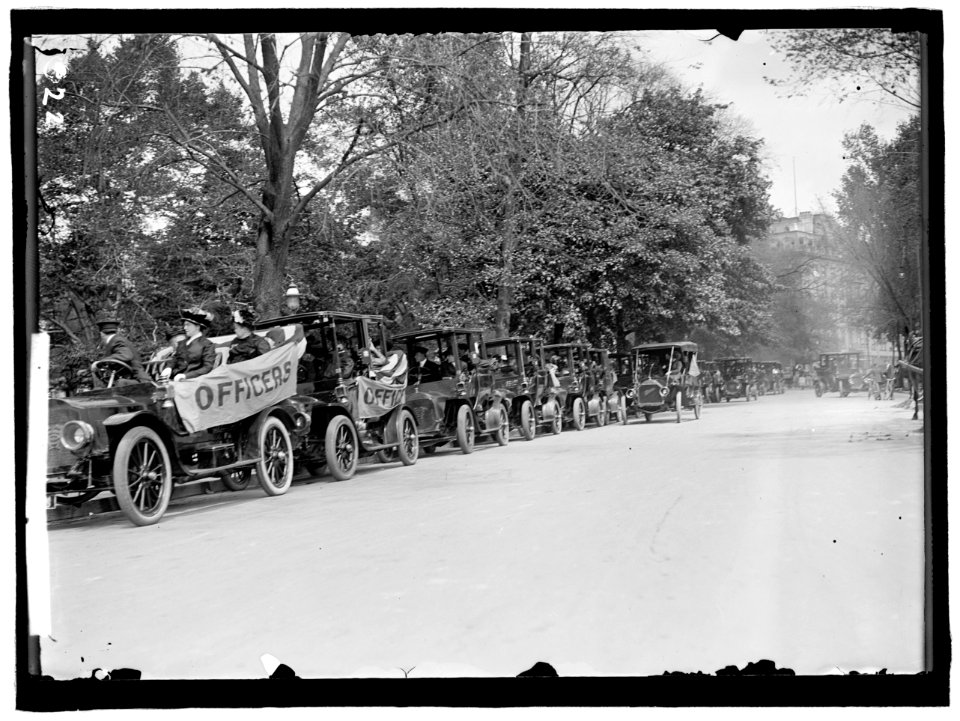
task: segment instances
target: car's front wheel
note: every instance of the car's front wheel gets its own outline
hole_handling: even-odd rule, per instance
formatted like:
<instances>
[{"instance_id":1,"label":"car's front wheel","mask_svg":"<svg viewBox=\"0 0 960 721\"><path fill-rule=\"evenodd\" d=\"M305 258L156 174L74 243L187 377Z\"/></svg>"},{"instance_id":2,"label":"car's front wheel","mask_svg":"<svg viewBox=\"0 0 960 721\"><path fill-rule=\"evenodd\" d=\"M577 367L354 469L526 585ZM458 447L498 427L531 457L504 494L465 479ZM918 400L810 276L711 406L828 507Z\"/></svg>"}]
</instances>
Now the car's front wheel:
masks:
<instances>
[{"instance_id":1,"label":"car's front wheel","mask_svg":"<svg viewBox=\"0 0 960 721\"><path fill-rule=\"evenodd\" d=\"M475 424L473 414L469 406L465 404L458 409L456 434L458 444L462 453L467 454L472 453L474 448L475 434Z\"/></svg>"},{"instance_id":2,"label":"car's front wheel","mask_svg":"<svg viewBox=\"0 0 960 721\"><path fill-rule=\"evenodd\" d=\"M498 404L499 418L499 424L493 435L494 440L501 446L506 446L509 442L510 429L509 420L509 416L507 411L503 404Z\"/></svg>"},{"instance_id":3,"label":"car's front wheel","mask_svg":"<svg viewBox=\"0 0 960 721\"><path fill-rule=\"evenodd\" d=\"M341 414L332 418L326 429L325 436L325 455L328 469L333 477L338 480L347 480L353 477L357 467L359 455L359 451L356 433L350 420Z\"/></svg>"},{"instance_id":4,"label":"car's front wheel","mask_svg":"<svg viewBox=\"0 0 960 721\"><path fill-rule=\"evenodd\" d=\"M417 426L413 416L408 410L403 410L400 417L400 443L397 449L398 456L403 465L412 465L416 463L419 453L419 446Z\"/></svg>"},{"instance_id":5,"label":"car's front wheel","mask_svg":"<svg viewBox=\"0 0 960 721\"><path fill-rule=\"evenodd\" d=\"M586 408L583 399L578 397L573 400L572 407L572 422L575 429L579 431L585 427L586 421Z\"/></svg>"},{"instance_id":6,"label":"car's front wheel","mask_svg":"<svg viewBox=\"0 0 960 721\"><path fill-rule=\"evenodd\" d=\"M562 429L563 415L562 407L558 401L554 401L553 406L554 414L551 425L551 432L555 435L560 433Z\"/></svg>"},{"instance_id":7,"label":"car's front wheel","mask_svg":"<svg viewBox=\"0 0 960 721\"><path fill-rule=\"evenodd\" d=\"M524 439L529 440L533 440L536 434L537 423L536 418L532 404L529 400L524 400L520 409L520 430Z\"/></svg>"},{"instance_id":8,"label":"car's front wheel","mask_svg":"<svg viewBox=\"0 0 960 721\"><path fill-rule=\"evenodd\" d=\"M171 465L166 447L156 432L146 426L138 426L129 430L118 444L113 463L113 483L118 502L124 514L134 525L143 526L157 523L164 514L170 501L173 485Z\"/></svg>"},{"instance_id":9,"label":"car's front wheel","mask_svg":"<svg viewBox=\"0 0 960 721\"><path fill-rule=\"evenodd\" d=\"M292 485L294 460L289 432L283 422L275 416L268 416L259 429L258 442L260 457L257 467L258 480L263 491L270 496L284 495Z\"/></svg>"}]
</instances>

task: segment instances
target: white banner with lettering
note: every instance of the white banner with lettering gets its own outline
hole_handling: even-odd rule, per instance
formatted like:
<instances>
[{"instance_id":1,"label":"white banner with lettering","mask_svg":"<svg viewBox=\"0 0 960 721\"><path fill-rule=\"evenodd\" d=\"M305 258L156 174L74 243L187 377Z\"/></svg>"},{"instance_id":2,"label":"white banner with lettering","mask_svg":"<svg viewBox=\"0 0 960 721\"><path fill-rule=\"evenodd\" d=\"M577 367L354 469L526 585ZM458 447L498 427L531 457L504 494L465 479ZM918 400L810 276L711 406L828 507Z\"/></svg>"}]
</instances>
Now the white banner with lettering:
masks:
<instances>
[{"instance_id":1,"label":"white banner with lettering","mask_svg":"<svg viewBox=\"0 0 960 721\"><path fill-rule=\"evenodd\" d=\"M380 417L404 402L406 384L399 385L383 383L366 377L359 376L355 387L351 387L349 391L357 394L356 404L357 412L357 417L363 419Z\"/></svg>"},{"instance_id":2,"label":"white banner with lettering","mask_svg":"<svg viewBox=\"0 0 960 721\"><path fill-rule=\"evenodd\" d=\"M295 394L297 385L298 343L287 343L253 359L218 367L203 376L173 383L175 405L185 426L190 433L240 421Z\"/></svg>"}]
</instances>

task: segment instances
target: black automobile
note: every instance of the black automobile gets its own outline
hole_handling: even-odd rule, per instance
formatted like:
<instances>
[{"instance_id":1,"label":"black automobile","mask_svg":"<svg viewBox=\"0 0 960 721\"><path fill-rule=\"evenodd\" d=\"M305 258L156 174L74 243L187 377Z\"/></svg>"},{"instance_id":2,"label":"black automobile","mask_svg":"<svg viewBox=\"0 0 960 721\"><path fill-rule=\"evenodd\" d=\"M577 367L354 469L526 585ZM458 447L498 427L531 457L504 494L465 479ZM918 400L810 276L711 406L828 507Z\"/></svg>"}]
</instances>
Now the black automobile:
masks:
<instances>
[{"instance_id":1,"label":"black automobile","mask_svg":"<svg viewBox=\"0 0 960 721\"><path fill-rule=\"evenodd\" d=\"M511 422L525 439L532 440L541 426L553 433L560 433L562 420L555 398L557 389L551 385L548 372L545 366L542 340L534 337L513 336L485 341L487 356L494 370L494 389L500 392L502 401L507 408Z\"/></svg>"},{"instance_id":2,"label":"black automobile","mask_svg":"<svg viewBox=\"0 0 960 721\"><path fill-rule=\"evenodd\" d=\"M851 392L864 391L869 392L869 382L865 371L861 363L861 354L857 352L836 352L820 354L814 388L817 397L821 397L825 392L839 392L840 397L847 397Z\"/></svg>"},{"instance_id":3,"label":"black automobile","mask_svg":"<svg viewBox=\"0 0 960 721\"><path fill-rule=\"evenodd\" d=\"M751 357L717 358L718 365L723 378L722 395L724 400L728 402L732 399L743 398L748 402L752 396L754 400L758 400L757 375L755 365Z\"/></svg>"},{"instance_id":4,"label":"black automobile","mask_svg":"<svg viewBox=\"0 0 960 721\"><path fill-rule=\"evenodd\" d=\"M256 328L268 330L282 323L298 323L303 329L306 347L298 368L298 394L314 399L310 430L297 453L297 462L316 475L325 468L337 480L346 480L354 476L360 457L382 453L397 458L405 465L415 464L419 455L418 428L411 407L405 403L406 372L388 381L377 378L378 361L389 357L385 320L382 316L334 311L316 311L260 321ZM398 356L396 362L408 362Z\"/></svg>"},{"instance_id":5,"label":"black automobile","mask_svg":"<svg viewBox=\"0 0 960 721\"><path fill-rule=\"evenodd\" d=\"M702 393L700 383L701 372L697 363L698 345L689 341L642 344L634 347L635 387L635 402L637 410L649 422L654 414L664 412L674 413L677 423L681 422L683 409L693 410L695 419L700 419L702 406Z\"/></svg>"},{"instance_id":6,"label":"black automobile","mask_svg":"<svg viewBox=\"0 0 960 721\"><path fill-rule=\"evenodd\" d=\"M120 361L99 361L91 368L104 386L69 397L49 399L48 431L47 506L53 508L60 504L79 505L106 492L114 494L123 513L135 526L156 524L166 512L174 488L220 477L231 489L245 486L254 468L262 490L271 497L286 493L293 479L294 452L311 429L311 399L296 395L295 367L302 349L302 335L294 325L277 328L282 340L269 354L227 367L224 363L232 336L211 338L217 348L217 366L208 374L186 381L170 382L158 378L159 363L146 368L159 379L139 382L129 365Z\"/></svg>"},{"instance_id":7,"label":"black automobile","mask_svg":"<svg viewBox=\"0 0 960 721\"><path fill-rule=\"evenodd\" d=\"M723 389L723 378L720 372L718 362L711 360L700 360L699 365L701 372L701 387L703 392L704 400L711 403L716 403L721 400Z\"/></svg>"},{"instance_id":8,"label":"black automobile","mask_svg":"<svg viewBox=\"0 0 960 721\"><path fill-rule=\"evenodd\" d=\"M432 453L442 445L455 441L462 453L472 453L478 436L487 436L500 445L508 444L510 431L508 406L503 402L503 393L495 388L493 364L486 356L482 330L476 328L436 327L395 334L392 341L404 347L411 362L405 403L414 415L419 433L419 443L426 453Z\"/></svg>"},{"instance_id":9,"label":"black automobile","mask_svg":"<svg viewBox=\"0 0 960 721\"><path fill-rule=\"evenodd\" d=\"M587 423L588 411L586 396L591 379L587 374L589 345L585 343L563 343L544 346L544 351L549 370L555 374L558 387L556 395L562 411L563 420L577 430L582 430Z\"/></svg>"}]
</instances>

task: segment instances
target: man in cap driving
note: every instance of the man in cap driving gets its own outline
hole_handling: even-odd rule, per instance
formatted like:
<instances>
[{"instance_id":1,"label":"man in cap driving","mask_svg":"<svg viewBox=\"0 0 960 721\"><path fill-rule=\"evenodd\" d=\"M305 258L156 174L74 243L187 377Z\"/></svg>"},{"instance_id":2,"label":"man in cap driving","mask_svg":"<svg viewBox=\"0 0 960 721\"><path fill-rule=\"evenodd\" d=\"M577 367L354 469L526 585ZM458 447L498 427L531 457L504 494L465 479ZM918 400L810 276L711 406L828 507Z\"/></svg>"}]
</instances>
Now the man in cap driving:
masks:
<instances>
[{"instance_id":1,"label":"man in cap driving","mask_svg":"<svg viewBox=\"0 0 960 721\"><path fill-rule=\"evenodd\" d=\"M103 349L103 356L97 360L98 364L113 361L119 361L129 366L132 372L132 381L137 382L149 382L150 378L143 370L136 349L123 334L119 333L119 321L112 316L101 319L97 323L100 333L100 344Z\"/></svg>"}]
</instances>

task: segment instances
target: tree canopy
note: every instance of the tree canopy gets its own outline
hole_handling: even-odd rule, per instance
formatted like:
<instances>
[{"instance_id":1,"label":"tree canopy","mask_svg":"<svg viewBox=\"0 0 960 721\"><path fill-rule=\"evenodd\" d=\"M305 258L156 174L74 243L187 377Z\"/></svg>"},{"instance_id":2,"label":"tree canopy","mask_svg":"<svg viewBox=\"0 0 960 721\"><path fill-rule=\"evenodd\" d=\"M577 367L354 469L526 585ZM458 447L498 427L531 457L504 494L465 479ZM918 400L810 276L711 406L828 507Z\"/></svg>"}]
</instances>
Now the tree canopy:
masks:
<instances>
[{"instance_id":1,"label":"tree canopy","mask_svg":"<svg viewBox=\"0 0 960 721\"><path fill-rule=\"evenodd\" d=\"M94 314L107 309L119 315L133 341L145 351L162 342L163 328L176 323L178 307L200 304L217 314L214 332L228 331L230 307L243 303L275 316L286 283L297 283L309 307L381 313L402 329L438 322L487 326L493 334L519 331L547 336L555 332L617 347L627 342L706 332L719 349L770 336L771 276L748 254L749 239L764 232L771 214L760 158L763 144L729 124L724 108L634 57L613 35L586 33L506 33L355 37L324 32L287 36L129 36L107 45L93 42L72 60L62 81L64 121L40 126L42 318L56 337L55 375L68 374L95 357ZM52 84L41 78L38 93Z\"/></svg>"}]
</instances>

